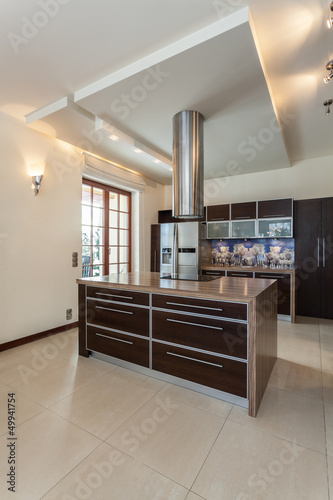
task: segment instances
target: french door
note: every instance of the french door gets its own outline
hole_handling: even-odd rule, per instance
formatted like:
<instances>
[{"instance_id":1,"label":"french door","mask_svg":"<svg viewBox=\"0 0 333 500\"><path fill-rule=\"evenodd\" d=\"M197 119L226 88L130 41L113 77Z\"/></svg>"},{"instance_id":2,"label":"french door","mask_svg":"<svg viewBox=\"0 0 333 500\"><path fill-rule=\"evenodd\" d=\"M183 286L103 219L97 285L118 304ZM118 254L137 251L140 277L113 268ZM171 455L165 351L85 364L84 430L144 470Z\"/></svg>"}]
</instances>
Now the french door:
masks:
<instances>
[{"instance_id":1,"label":"french door","mask_svg":"<svg viewBox=\"0 0 333 500\"><path fill-rule=\"evenodd\" d=\"M83 179L82 188L82 277L107 275L115 273L126 273L131 271L131 193L92 181Z\"/></svg>"}]
</instances>

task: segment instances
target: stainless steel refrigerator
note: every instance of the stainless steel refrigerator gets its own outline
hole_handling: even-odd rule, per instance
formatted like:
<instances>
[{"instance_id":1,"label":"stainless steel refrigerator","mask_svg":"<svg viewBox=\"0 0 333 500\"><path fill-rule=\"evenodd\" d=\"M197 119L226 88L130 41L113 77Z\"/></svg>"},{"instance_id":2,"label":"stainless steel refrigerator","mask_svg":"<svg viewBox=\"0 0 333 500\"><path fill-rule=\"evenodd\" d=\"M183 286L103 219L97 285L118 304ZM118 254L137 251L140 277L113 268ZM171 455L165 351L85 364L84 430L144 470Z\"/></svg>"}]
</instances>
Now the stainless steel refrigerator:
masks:
<instances>
[{"instance_id":1,"label":"stainless steel refrigerator","mask_svg":"<svg viewBox=\"0 0 333 500\"><path fill-rule=\"evenodd\" d=\"M176 279L181 279L181 276L192 276L193 278L199 274L201 260L199 240L204 237L205 231L205 226L200 222L182 222L180 223L168 223L160 225L161 251L160 276L163 277L169 276Z\"/></svg>"}]
</instances>

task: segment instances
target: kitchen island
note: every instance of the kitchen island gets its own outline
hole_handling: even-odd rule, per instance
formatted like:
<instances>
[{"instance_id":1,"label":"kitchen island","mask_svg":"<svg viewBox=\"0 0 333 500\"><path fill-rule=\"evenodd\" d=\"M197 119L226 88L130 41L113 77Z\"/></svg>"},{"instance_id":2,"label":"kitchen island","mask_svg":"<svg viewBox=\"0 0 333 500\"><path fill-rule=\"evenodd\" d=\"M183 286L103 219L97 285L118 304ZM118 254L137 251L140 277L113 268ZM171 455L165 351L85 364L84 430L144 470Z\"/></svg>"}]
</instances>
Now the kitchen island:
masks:
<instances>
[{"instance_id":1,"label":"kitchen island","mask_svg":"<svg viewBox=\"0 0 333 500\"><path fill-rule=\"evenodd\" d=\"M223 277L207 282L161 279L158 273L133 273L78 279L79 289L79 355L88 357L92 353L99 358L136 371L246 407L250 416L256 416L276 359L277 349L277 280Z\"/></svg>"}]
</instances>

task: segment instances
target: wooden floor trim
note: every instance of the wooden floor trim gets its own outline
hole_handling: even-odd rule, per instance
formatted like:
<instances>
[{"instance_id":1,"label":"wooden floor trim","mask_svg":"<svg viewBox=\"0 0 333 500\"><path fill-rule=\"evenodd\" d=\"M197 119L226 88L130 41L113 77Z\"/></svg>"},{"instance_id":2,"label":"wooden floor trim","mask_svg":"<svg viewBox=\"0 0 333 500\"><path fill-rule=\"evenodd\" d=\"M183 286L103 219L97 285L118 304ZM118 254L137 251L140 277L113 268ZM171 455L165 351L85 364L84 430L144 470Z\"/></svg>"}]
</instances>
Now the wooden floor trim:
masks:
<instances>
[{"instance_id":1,"label":"wooden floor trim","mask_svg":"<svg viewBox=\"0 0 333 500\"><path fill-rule=\"evenodd\" d=\"M0 344L0 352L8 350L12 348L24 345L32 342L52 335L70 330L78 327L78 322L74 322L69 324L58 327L42 332L18 339L4 343Z\"/></svg>"}]
</instances>

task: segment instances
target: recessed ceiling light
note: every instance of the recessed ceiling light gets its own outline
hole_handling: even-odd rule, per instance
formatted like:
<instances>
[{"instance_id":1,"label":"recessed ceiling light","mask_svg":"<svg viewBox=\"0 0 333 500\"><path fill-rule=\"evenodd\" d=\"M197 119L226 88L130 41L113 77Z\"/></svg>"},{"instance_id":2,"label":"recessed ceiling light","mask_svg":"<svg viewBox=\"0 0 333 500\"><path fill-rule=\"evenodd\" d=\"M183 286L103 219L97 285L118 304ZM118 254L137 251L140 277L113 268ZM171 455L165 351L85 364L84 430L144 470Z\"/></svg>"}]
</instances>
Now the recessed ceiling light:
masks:
<instances>
[{"instance_id":1,"label":"recessed ceiling light","mask_svg":"<svg viewBox=\"0 0 333 500\"><path fill-rule=\"evenodd\" d=\"M158 164L162 162L158 159L154 159L153 161Z\"/></svg>"},{"instance_id":2,"label":"recessed ceiling light","mask_svg":"<svg viewBox=\"0 0 333 500\"><path fill-rule=\"evenodd\" d=\"M138 148L133 149L134 152L140 154L138 153L142 153L142 150Z\"/></svg>"},{"instance_id":3,"label":"recessed ceiling light","mask_svg":"<svg viewBox=\"0 0 333 500\"><path fill-rule=\"evenodd\" d=\"M119 139L119 137L113 134L111 136L110 134L110 139L114 141L118 141Z\"/></svg>"}]
</instances>

